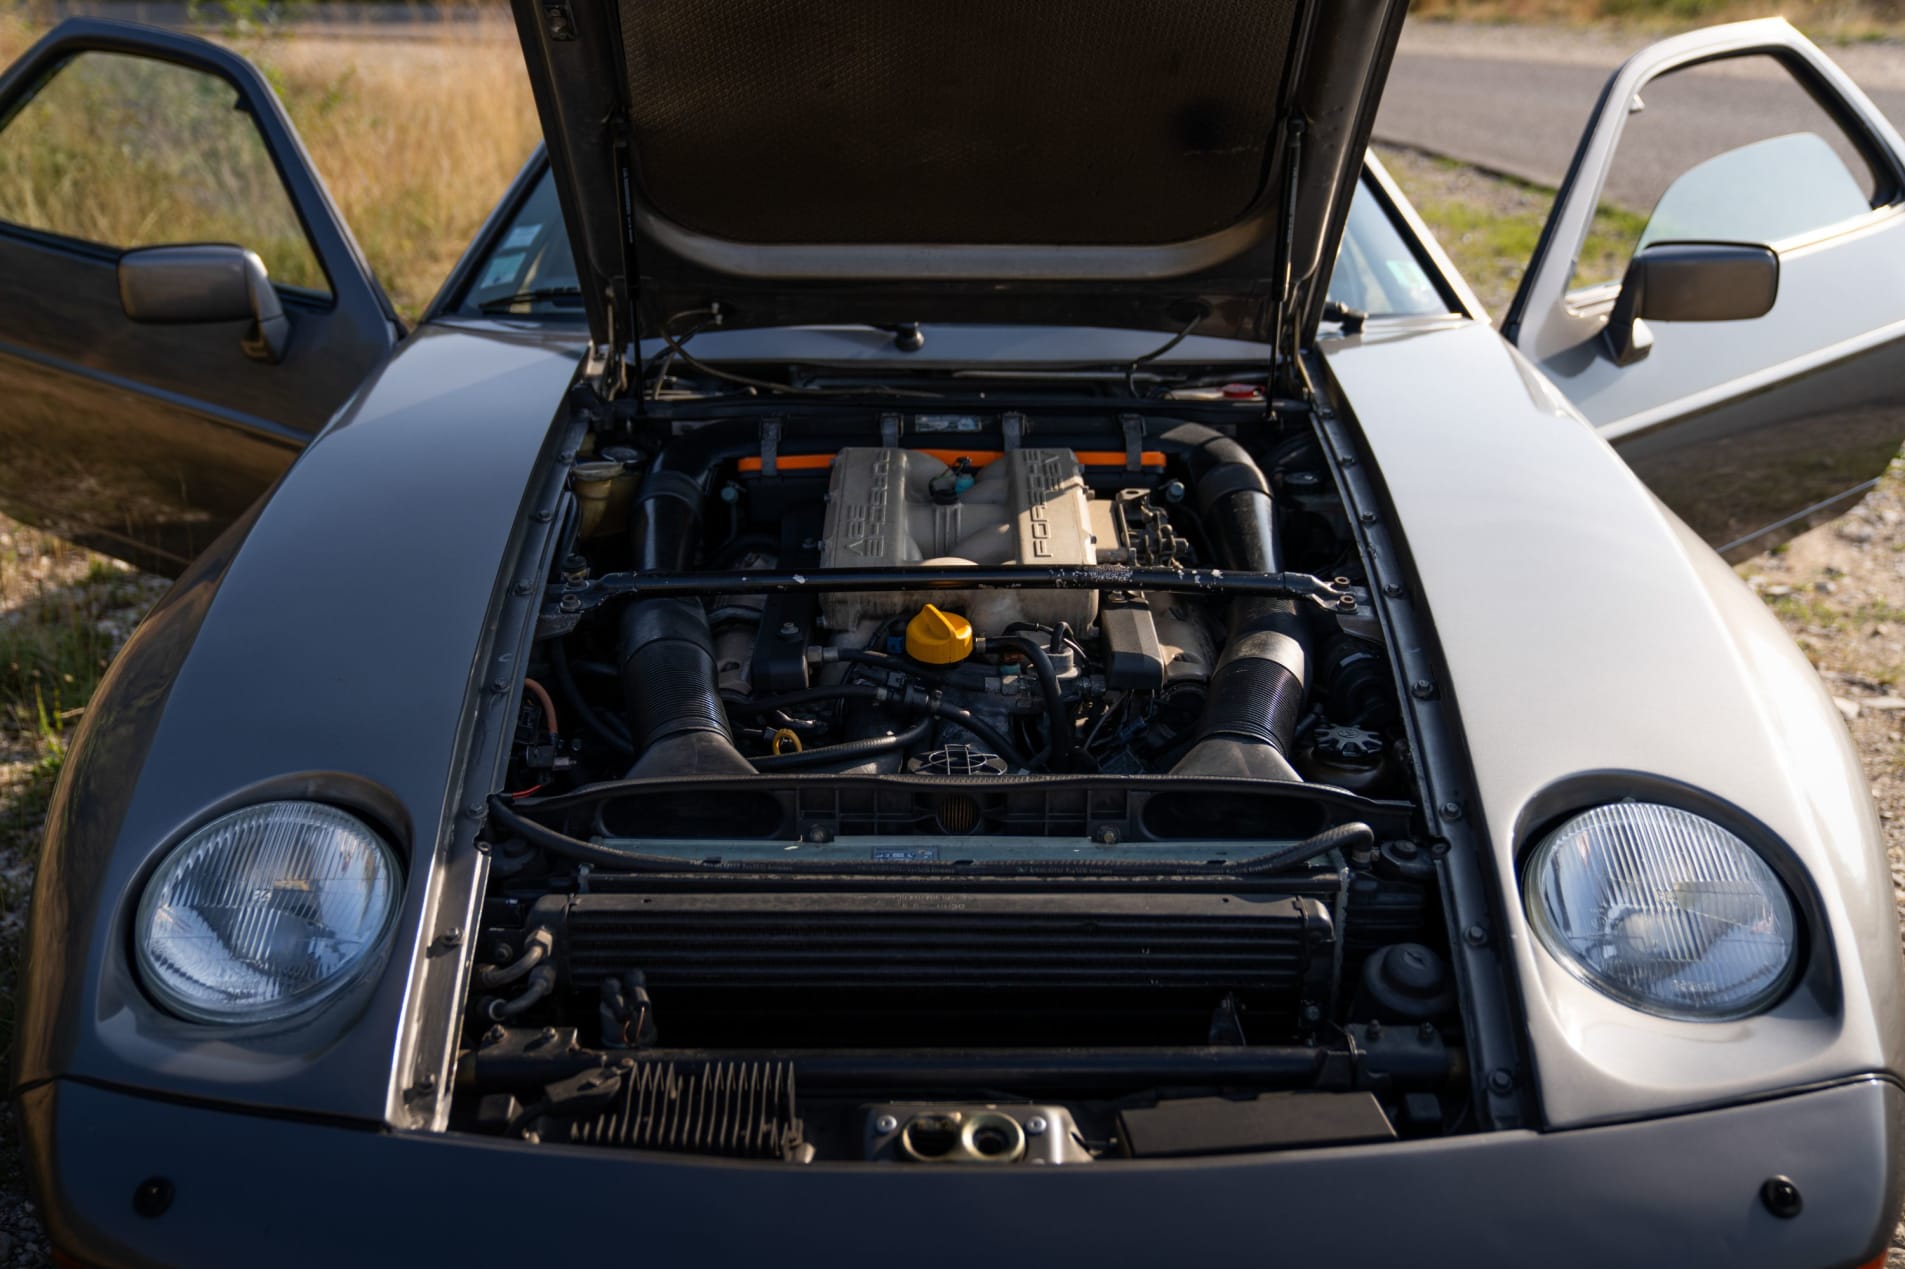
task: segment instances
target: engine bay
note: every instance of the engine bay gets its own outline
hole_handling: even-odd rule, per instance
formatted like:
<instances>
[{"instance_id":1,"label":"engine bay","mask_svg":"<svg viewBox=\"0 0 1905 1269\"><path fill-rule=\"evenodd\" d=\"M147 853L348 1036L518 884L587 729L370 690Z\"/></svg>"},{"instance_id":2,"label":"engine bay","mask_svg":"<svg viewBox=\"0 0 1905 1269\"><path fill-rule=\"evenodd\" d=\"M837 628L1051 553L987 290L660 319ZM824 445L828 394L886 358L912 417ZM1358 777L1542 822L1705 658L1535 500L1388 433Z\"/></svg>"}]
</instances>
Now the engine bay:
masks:
<instances>
[{"instance_id":1,"label":"engine bay","mask_svg":"<svg viewBox=\"0 0 1905 1269\"><path fill-rule=\"evenodd\" d=\"M1184 416L838 411L789 417L750 413L591 436L574 461L503 786L489 801L489 875L460 1044L452 1127L530 1140L802 1162L1070 1165L1436 1135L1463 1129L1472 1092L1436 868L1445 846L1426 831L1409 728L1346 509L1313 428Z\"/></svg>"}]
</instances>

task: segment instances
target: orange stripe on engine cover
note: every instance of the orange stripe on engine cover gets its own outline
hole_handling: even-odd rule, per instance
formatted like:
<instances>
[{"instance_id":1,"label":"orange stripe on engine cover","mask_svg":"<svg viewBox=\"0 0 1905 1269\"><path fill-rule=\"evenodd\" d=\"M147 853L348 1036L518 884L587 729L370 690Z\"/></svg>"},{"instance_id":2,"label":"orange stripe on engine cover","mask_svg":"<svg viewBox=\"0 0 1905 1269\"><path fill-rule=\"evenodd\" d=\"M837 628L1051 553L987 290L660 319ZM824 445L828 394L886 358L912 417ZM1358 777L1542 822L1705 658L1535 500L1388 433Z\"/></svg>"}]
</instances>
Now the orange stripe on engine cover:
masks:
<instances>
[{"instance_id":1,"label":"orange stripe on engine cover","mask_svg":"<svg viewBox=\"0 0 1905 1269\"><path fill-rule=\"evenodd\" d=\"M962 458L968 459L973 467L985 467L1003 456L1002 452L923 448L913 451L928 455L950 466ZM779 455L776 468L785 471L811 471L829 469L836 456L831 454ZM1075 456L1082 466L1123 468L1126 464L1126 454L1116 451L1075 451ZM748 456L738 460L738 471L744 474L759 474L763 469L763 460L758 456ZM1140 462L1144 468L1162 468L1165 463L1164 453L1156 451L1141 451Z\"/></svg>"}]
</instances>

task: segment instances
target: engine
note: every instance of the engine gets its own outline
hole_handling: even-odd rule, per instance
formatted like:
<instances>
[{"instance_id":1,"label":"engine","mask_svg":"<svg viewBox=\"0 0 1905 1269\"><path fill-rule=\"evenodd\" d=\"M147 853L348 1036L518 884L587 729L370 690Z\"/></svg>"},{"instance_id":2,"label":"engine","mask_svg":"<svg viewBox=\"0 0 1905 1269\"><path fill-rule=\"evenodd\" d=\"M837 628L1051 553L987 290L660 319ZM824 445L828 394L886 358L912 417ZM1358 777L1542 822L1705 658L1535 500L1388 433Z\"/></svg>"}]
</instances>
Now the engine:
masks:
<instances>
[{"instance_id":1,"label":"engine","mask_svg":"<svg viewBox=\"0 0 1905 1269\"><path fill-rule=\"evenodd\" d=\"M610 657L623 678L635 777L796 769L865 774L1156 773L1296 780L1297 732L1319 626L1293 597L1224 595L1223 570L1275 575L1282 567L1277 513L1268 477L1243 444L1211 428L1181 421L1117 449L988 441L950 449L942 443L845 445L812 454L748 453L693 437L656 457L629 498L634 589L645 572L680 572L702 561L738 568L742 578L696 598L639 597L625 607ZM1376 738L1365 755L1347 743L1347 764L1384 759L1388 738ZM749 591L748 571L788 574L792 583ZM878 581L864 591L846 584L857 573ZM711 539L717 508L730 531Z\"/></svg>"},{"instance_id":2,"label":"engine","mask_svg":"<svg viewBox=\"0 0 1905 1269\"><path fill-rule=\"evenodd\" d=\"M474 1130L589 1145L894 1163L1090 1163L1110 1158L1428 1135L1459 1116L1459 1032L1434 879L1437 844L1422 836L1408 735L1350 525L1315 436L1165 418L1026 416L996 413L719 418L592 440L572 474L573 502L538 625L507 785L489 804L490 878L472 972L458 1122ZM1325 1097L1293 1120L1274 1098L1294 1089ZM688 1143L686 1122L725 1125Z\"/></svg>"},{"instance_id":3,"label":"engine","mask_svg":"<svg viewBox=\"0 0 1905 1269\"><path fill-rule=\"evenodd\" d=\"M918 565L951 570L980 565L1091 565L1116 558L1130 559L1105 499L1093 501L1076 454L1063 449L1020 449L983 457L901 448L851 448L835 456L829 480L821 565L828 568ZM1088 630L1098 614L1096 591L937 591L876 595L847 593L827 595L822 604L823 623L834 632L858 632L866 622L890 619L935 601L958 612L981 635L999 635L1015 624Z\"/></svg>"}]
</instances>

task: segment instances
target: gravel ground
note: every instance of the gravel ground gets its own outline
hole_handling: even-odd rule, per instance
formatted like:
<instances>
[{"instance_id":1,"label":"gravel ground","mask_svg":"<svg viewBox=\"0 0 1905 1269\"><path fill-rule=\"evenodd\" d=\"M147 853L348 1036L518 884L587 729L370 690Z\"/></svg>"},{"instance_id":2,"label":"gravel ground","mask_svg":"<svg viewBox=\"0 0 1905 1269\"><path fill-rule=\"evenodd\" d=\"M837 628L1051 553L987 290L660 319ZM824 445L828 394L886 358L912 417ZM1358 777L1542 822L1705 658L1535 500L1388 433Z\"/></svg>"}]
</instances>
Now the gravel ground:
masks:
<instances>
[{"instance_id":1,"label":"gravel ground","mask_svg":"<svg viewBox=\"0 0 1905 1269\"><path fill-rule=\"evenodd\" d=\"M1896 900L1905 913L1905 741L1905 460L1895 460L1890 474L1873 493L1844 516L1740 566L1738 572L1772 607L1824 678L1857 743L1885 831ZM1905 1269L1905 1226L1895 1231L1887 1269Z\"/></svg>"},{"instance_id":2,"label":"gravel ground","mask_svg":"<svg viewBox=\"0 0 1905 1269\"><path fill-rule=\"evenodd\" d=\"M0 1057L10 1069L15 970L37 858L46 798L63 752L65 734L78 719L98 673L167 584L0 517L0 719L0 1032L8 1043ZM0 1101L0 1264L34 1266L50 1263L51 1252L24 1186L11 1105Z\"/></svg>"}]
</instances>

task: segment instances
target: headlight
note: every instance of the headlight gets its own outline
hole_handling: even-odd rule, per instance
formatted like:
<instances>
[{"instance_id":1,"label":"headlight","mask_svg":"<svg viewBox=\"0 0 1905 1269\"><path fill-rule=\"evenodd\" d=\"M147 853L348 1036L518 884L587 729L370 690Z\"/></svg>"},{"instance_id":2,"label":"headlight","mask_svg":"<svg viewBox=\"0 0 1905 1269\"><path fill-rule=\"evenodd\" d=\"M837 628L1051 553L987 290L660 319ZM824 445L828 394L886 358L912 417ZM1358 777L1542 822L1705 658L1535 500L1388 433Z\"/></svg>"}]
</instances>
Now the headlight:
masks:
<instances>
[{"instance_id":1,"label":"headlight","mask_svg":"<svg viewBox=\"0 0 1905 1269\"><path fill-rule=\"evenodd\" d=\"M1613 998L1648 1013L1684 1020L1713 1021L1745 1017L1768 1005L1785 987L1795 966L1798 924L1788 893L1759 854L1734 834L1695 814L1662 805L1627 803L1596 808L1569 818L1540 843L1528 861L1524 879L1525 900L1534 929L1548 950L1580 979Z\"/></svg>"},{"instance_id":2,"label":"headlight","mask_svg":"<svg viewBox=\"0 0 1905 1269\"><path fill-rule=\"evenodd\" d=\"M135 928L136 955L147 988L169 1009L194 1020L235 1023L276 1020L316 1005L356 980L381 952L397 913L400 889L395 858L381 837L353 816L320 803L280 801L252 806L221 817L190 835L162 861L141 897Z\"/></svg>"}]
</instances>

